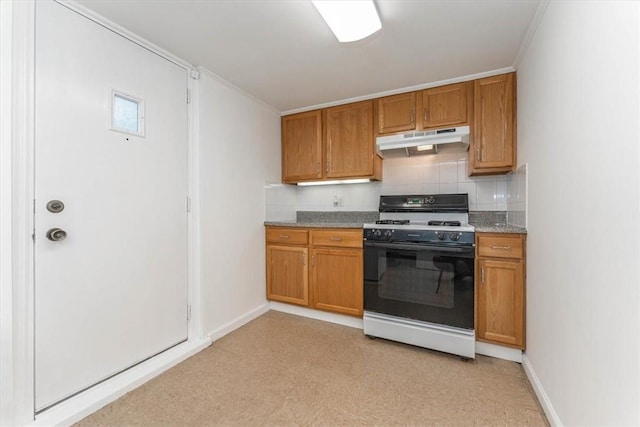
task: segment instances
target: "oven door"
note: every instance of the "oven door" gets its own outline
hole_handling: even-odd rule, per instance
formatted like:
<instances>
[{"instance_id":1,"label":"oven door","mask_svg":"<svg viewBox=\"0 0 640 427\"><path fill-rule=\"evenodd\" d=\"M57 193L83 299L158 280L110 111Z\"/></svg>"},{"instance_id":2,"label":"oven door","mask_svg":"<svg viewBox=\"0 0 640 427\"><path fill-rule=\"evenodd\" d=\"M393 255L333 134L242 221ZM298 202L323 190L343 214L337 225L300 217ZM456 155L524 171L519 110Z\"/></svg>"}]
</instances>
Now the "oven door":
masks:
<instances>
[{"instance_id":1,"label":"oven door","mask_svg":"<svg viewBox=\"0 0 640 427\"><path fill-rule=\"evenodd\" d=\"M373 312L466 329L474 330L474 247L454 247L438 245L370 242L364 241L364 311Z\"/></svg>"}]
</instances>

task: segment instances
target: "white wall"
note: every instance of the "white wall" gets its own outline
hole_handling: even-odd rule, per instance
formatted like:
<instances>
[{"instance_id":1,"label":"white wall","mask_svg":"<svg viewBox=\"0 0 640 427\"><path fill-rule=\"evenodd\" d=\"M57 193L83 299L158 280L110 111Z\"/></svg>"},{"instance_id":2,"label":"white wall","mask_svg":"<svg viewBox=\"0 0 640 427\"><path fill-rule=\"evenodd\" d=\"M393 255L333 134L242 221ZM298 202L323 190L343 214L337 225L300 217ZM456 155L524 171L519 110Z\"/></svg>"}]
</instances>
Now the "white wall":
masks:
<instances>
[{"instance_id":1,"label":"white wall","mask_svg":"<svg viewBox=\"0 0 640 427\"><path fill-rule=\"evenodd\" d=\"M552 411L552 421L568 425L638 425L640 400L639 349L640 334L639 303L640 221L639 204L638 4L634 2L589 2L551 1L533 39L518 68L518 150L520 163L528 162L527 337L526 358Z\"/></svg>"},{"instance_id":2,"label":"white wall","mask_svg":"<svg viewBox=\"0 0 640 427\"><path fill-rule=\"evenodd\" d=\"M11 242L12 238L12 210L11 203L12 191L11 166L12 154L12 50L12 2L4 2L0 3L0 180L0 425L9 425L14 423L14 405L13 386L14 382L13 339L13 298Z\"/></svg>"},{"instance_id":3,"label":"white wall","mask_svg":"<svg viewBox=\"0 0 640 427\"><path fill-rule=\"evenodd\" d=\"M278 112L224 82L206 70L202 70L199 84L199 112L200 190L201 252L202 305L205 334L215 334L248 313L266 304L264 229L265 183L280 180L280 118Z\"/></svg>"}]
</instances>

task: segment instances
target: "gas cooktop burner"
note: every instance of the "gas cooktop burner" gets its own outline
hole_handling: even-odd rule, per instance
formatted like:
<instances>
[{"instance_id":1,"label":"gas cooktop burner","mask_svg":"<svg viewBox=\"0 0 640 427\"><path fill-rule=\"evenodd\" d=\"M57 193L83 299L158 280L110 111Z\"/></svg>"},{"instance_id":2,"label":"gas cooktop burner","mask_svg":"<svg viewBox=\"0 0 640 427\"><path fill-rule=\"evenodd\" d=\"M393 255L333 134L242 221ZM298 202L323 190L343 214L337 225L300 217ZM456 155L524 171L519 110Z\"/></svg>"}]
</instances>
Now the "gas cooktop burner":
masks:
<instances>
[{"instance_id":1,"label":"gas cooktop burner","mask_svg":"<svg viewBox=\"0 0 640 427\"><path fill-rule=\"evenodd\" d=\"M459 221L453 221L432 220L428 221L428 226L457 226L457 227L461 226L461 222Z\"/></svg>"},{"instance_id":2,"label":"gas cooktop burner","mask_svg":"<svg viewBox=\"0 0 640 427\"><path fill-rule=\"evenodd\" d=\"M406 225L410 223L410 220L406 219L407 220L397 220L388 219L384 220L378 220L377 219L376 224L383 224L402 225Z\"/></svg>"}]
</instances>

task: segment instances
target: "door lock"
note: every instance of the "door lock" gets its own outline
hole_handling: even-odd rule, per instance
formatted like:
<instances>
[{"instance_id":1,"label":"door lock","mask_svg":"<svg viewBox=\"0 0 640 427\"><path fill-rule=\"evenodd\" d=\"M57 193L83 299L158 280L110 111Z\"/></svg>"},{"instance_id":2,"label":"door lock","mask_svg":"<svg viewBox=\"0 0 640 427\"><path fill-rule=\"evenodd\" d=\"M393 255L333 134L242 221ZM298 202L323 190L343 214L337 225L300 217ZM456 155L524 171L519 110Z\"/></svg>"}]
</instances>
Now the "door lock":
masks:
<instances>
[{"instance_id":1,"label":"door lock","mask_svg":"<svg viewBox=\"0 0 640 427\"><path fill-rule=\"evenodd\" d=\"M46 233L46 237L51 241L60 241L64 240L67 236L67 232L59 228L50 228Z\"/></svg>"},{"instance_id":2,"label":"door lock","mask_svg":"<svg viewBox=\"0 0 640 427\"><path fill-rule=\"evenodd\" d=\"M63 211L65 206L63 202L59 200L51 200L47 203L46 208L47 210L52 213L59 213Z\"/></svg>"}]
</instances>

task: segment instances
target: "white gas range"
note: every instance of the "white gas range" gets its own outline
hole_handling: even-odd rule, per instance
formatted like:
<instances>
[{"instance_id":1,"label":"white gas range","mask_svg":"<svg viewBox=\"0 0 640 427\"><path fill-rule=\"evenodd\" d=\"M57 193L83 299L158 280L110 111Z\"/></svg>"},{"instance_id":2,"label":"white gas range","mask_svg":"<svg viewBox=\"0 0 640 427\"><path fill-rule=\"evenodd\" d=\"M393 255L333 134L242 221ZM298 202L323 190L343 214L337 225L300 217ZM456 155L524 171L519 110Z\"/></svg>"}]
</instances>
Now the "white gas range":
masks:
<instances>
[{"instance_id":1,"label":"white gas range","mask_svg":"<svg viewBox=\"0 0 640 427\"><path fill-rule=\"evenodd\" d=\"M475 235L473 226L468 224L468 194L439 194L435 195L416 195L380 196L380 221L364 225L364 330L365 334L460 355L467 358L475 357L474 308L474 265Z\"/></svg>"}]
</instances>

